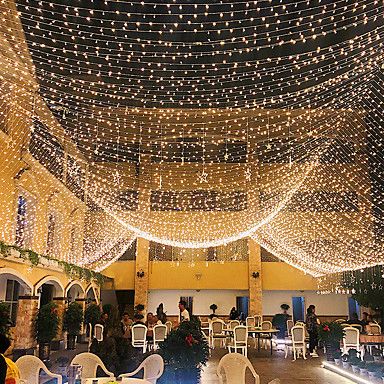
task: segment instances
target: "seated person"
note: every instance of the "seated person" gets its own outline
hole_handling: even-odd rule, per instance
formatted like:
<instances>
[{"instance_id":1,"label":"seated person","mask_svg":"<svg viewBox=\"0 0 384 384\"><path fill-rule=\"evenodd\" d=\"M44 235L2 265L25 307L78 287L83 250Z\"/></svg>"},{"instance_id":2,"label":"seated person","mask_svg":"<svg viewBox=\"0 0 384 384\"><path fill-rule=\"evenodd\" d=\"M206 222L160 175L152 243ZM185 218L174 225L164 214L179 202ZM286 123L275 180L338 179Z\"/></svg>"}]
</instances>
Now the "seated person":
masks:
<instances>
[{"instance_id":1,"label":"seated person","mask_svg":"<svg viewBox=\"0 0 384 384\"><path fill-rule=\"evenodd\" d=\"M150 312L147 314L147 318L146 325L148 328L153 328L155 324L156 326L157 321L157 317L156 319L152 312Z\"/></svg>"},{"instance_id":2,"label":"seated person","mask_svg":"<svg viewBox=\"0 0 384 384\"><path fill-rule=\"evenodd\" d=\"M370 319L370 317L368 313L367 312L363 312L362 315L362 319L360 320L361 324L365 327L371 322Z\"/></svg>"},{"instance_id":3,"label":"seated person","mask_svg":"<svg viewBox=\"0 0 384 384\"><path fill-rule=\"evenodd\" d=\"M15 363L10 359L4 356L4 355L9 348L11 344L10 340L4 335L0 333L0 383L11 384L15 384L19 381L20 377L19 369Z\"/></svg>"},{"instance_id":4,"label":"seated person","mask_svg":"<svg viewBox=\"0 0 384 384\"><path fill-rule=\"evenodd\" d=\"M130 338L131 336L130 331L131 325L132 327L133 322L130 318L128 313L126 312L124 312L121 322L121 329L124 338Z\"/></svg>"},{"instance_id":5,"label":"seated person","mask_svg":"<svg viewBox=\"0 0 384 384\"><path fill-rule=\"evenodd\" d=\"M362 326L363 327L364 327L363 323L358 319L358 316L356 312L354 312L351 317L347 322L347 324L357 324Z\"/></svg>"},{"instance_id":6,"label":"seated person","mask_svg":"<svg viewBox=\"0 0 384 384\"><path fill-rule=\"evenodd\" d=\"M239 318L239 312L235 309L237 308L233 307L230 312L229 316L229 320L238 320Z\"/></svg>"},{"instance_id":7,"label":"seated person","mask_svg":"<svg viewBox=\"0 0 384 384\"><path fill-rule=\"evenodd\" d=\"M133 322L134 321L132 325L138 325L138 324L142 325L146 325L143 321L144 317L143 315L139 313L135 313L133 318Z\"/></svg>"}]
</instances>

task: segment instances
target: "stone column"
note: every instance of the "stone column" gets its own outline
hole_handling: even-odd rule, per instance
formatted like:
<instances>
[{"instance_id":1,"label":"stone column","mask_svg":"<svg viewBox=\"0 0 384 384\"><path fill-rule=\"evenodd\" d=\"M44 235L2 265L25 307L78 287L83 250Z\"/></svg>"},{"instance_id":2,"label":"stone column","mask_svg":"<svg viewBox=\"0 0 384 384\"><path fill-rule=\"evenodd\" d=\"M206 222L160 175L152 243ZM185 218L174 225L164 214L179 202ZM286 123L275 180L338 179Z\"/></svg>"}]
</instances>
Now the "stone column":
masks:
<instances>
[{"instance_id":1,"label":"stone column","mask_svg":"<svg viewBox=\"0 0 384 384\"><path fill-rule=\"evenodd\" d=\"M145 307L145 313L147 309L148 299L149 275L149 241L142 238L138 238L137 241L136 255L135 272L135 301L134 299L135 306L138 304L143 304Z\"/></svg>"},{"instance_id":2,"label":"stone column","mask_svg":"<svg viewBox=\"0 0 384 384\"><path fill-rule=\"evenodd\" d=\"M59 318L59 326L57 335L55 339L55 341L61 341L64 339L63 324L63 320L64 312L66 308L66 302L67 298L65 297L55 297L54 299L53 297L53 301L57 306L57 311Z\"/></svg>"},{"instance_id":3,"label":"stone column","mask_svg":"<svg viewBox=\"0 0 384 384\"><path fill-rule=\"evenodd\" d=\"M260 245L253 240L249 238L248 243L249 269L249 315L262 315L262 288L261 253L261 249Z\"/></svg>"},{"instance_id":4,"label":"stone column","mask_svg":"<svg viewBox=\"0 0 384 384\"><path fill-rule=\"evenodd\" d=\"M37 344L35 334L34 323L37 315L39 298L38 296L19 296L18 303L18 309L16 323L14 330L14 355L18 351L22 352L31 349L35 348Z\"/></svg>"}]
</instances>

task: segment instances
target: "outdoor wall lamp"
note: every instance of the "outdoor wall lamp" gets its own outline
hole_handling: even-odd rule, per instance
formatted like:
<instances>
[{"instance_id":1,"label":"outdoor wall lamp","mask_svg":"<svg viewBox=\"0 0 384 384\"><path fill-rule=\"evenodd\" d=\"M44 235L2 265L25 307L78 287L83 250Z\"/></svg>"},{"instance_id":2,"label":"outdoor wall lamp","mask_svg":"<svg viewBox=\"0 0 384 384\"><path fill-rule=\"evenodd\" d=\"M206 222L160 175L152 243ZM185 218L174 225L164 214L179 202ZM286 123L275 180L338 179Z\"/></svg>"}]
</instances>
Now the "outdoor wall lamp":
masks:
<instances>
[{"instance_id":1,"label":"outdoor wall lamp","mask_svg":"<svg viewBox=\"0 0 384 384\"><path fill-rule=\"evenodd\" d=\"M252 275L252 277L256 279L260 277L260 273L258 272L253 272Z\"/></svg>"},{"instance_id":2,"label":"outdoor wall lamp","mask_svg":"<svg viewBox=\"0 0 384 384\"><path fill-rule=\"evenodd\" d=\"M141 268L138 272L137 270L137 277L139 278L143 278L145 274L143 270Z\"/></svg>"}]
</instances>

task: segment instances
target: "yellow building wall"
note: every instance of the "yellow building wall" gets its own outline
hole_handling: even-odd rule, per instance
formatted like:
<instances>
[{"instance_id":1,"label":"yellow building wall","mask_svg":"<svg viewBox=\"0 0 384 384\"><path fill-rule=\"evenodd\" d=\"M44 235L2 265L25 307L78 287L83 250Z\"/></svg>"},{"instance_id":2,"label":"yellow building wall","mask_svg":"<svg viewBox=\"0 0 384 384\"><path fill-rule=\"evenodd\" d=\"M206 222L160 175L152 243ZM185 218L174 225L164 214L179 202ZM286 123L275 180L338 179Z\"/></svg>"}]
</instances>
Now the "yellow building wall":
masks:
<instances>
[{"instance_id":1,"label":"yellow building wall","mask_svg":"<svg viewBox=\"0 0 384 384\"><path fill-rule=\"evenodd\" d=\"M196 289L226 289L247 290L249 287L248 278L249 270L247 261L226 262L222 264L214 262L195 262L195 266L191 266L186 262L180 262L178 266L174 263L164 261L160 262L150 262L149 267L149 290ZM317 290L316 279L285 263L277 262L263 262L261 276L263 290ZM103 274L114 279L114 289L119 290L134 290L135 261L121 261L113 264L103 271Z\"/></svg>"}]
</instances>

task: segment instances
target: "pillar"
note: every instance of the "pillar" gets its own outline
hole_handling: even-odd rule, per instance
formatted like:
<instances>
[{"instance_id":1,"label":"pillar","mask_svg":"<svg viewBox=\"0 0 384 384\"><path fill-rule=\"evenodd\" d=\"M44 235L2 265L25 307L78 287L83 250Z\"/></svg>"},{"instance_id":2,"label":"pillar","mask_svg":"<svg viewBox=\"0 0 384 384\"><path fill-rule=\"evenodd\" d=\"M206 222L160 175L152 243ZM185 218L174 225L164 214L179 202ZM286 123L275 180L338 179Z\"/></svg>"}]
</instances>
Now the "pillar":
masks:
<instances>
[{"instance_id":1,"label":"pillar","mask_svg":"<svg viewBox=\"0 0 384 384\"><path fill-rule=\"evenodd\" d=\"M60 341L64 339L63 328L63 320L64 314L66 307L66 302L67 298L65 297L55 297L54 299L53 297L53 301L57 306L57 311L59 318L59 326L56 338L55 339L56 341Z\"/></svg>"},{"instance_id":2,"label":"pillar","mask_svg":"<svg viewBox=\"0 0 384 384\"><path fill-rule=\"evenodd\" d=\"M135 306L142 303L145 307L145 311L147 310L148 298L149 276L149 241L143 238L137 238L136 258L135 269L135 301L134 299Z\"/></svg>"},{"instance_id":3,"label":"pillar","mask_svg":"<svg viewBox=\"0 0 384 384\"><path fill-rule=\"evenodd\" d=\"M261 259L261 246L249 237L248 244L249 268L249 272L248 276L249 280L249 315L262 315L262 282Z\"/></svg>"},{"instance_id":4,"label":"pillar","mask_svg":"<svg viewBox=\"0 0 384 384\"><path fill-rule=\"evenodd\" d=\"M36 344L35 330L34 323L37 315L39 298L38 296L19 296L18 303L18 309L16 323L14 330L14 353L21 350L24 351L35 348L37 343Z\"/></svg>"}]
</instances>

